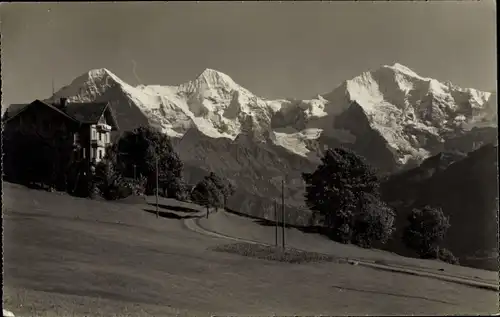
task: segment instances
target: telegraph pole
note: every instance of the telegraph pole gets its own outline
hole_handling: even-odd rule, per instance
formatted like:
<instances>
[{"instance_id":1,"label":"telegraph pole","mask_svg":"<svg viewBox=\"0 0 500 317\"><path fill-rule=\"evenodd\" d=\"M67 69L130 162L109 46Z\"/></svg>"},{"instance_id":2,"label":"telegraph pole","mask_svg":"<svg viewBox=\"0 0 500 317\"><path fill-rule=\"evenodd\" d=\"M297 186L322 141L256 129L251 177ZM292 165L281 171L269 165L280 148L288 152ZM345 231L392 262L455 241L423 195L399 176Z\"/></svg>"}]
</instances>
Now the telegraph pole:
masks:
<instances>
[{"instance_id":1,"label":"telegraph pole","mask_svg":"<svg viewBox=\"0 0 500 317\"><path fill-rule=\"evenodd\" d=\"M285 213L284 194L284 177L282 180L282 248L285 249Z\"/></svg>"},{"instance_id":2,"label":"telegraph pole","mask_svg":"<svg viewBox=\"0 0 500 317\"><path fill-rule=\"evenodd\" d=\"M274 200L274 208L275 226L275 246L278 247L278 215L277 206L277 202L278 201Z\"/></svg>"},{"instance_id":3,"label":"telegraph pole","mask_svg":"<svg viewBox=\"0 0 500 317\"><path fill-rule=\"evenodd\" d=\"M159 215L158 198L159 185L158 174L158 158L156 155L156 194L156 215L157 219Z\"/></svg>"}]
</instances>

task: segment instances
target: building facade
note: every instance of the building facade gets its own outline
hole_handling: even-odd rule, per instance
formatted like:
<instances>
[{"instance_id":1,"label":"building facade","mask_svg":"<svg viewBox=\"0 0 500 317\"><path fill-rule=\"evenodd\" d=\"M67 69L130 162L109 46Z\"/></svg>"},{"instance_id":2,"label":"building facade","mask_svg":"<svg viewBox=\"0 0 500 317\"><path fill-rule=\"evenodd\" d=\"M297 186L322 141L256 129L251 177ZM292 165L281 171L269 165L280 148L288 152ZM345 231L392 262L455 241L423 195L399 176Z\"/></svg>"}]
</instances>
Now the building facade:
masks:
<instances>
[{"instance_id":1,"label":"building facade","mask_svg":"<svg viewBox=\"0 0 500 317\"><path fill-rule=\"evenodd\" d=\"M90 171L92 166L102 160L106 153L106 149L111 143L111 133L118 130L118 124L109 103L68 103L66 99L62 98L57 102L52 102L37 100L25 105L16 105L7 109L2 119L4 140L11 141L11 155L7 155L6 167L12 167L22 159L21 155L37 155L37 153L20 154L15 151L16 144L13 138L23 135L28 135L32 136L31 140L36 140L33 147L35 151L40 148L62 151L57 157L63 157L79 166L82 174L87 175Z\"/></svg>"}]
</instances>

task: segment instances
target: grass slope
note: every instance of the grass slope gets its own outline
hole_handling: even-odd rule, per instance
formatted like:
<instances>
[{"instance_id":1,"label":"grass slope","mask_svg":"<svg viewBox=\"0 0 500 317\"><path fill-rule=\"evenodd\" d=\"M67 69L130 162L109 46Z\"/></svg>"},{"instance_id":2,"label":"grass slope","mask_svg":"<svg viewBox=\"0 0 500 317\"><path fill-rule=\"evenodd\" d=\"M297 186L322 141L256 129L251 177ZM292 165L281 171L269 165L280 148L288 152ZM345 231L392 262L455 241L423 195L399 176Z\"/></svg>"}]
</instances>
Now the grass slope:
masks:
<instances>
[{"instance_id":1,"label":"grass slope","mask_svg":"<svg viewBox=\"0 0 500 317\"><path fill-rule=\"evenodd\" d=\"M305 233L294 228L285 228L285 241L287 246L318 253L331 255L340 258L356 259L370 262L375 261L382 264L387 264L402 267L409 267L431 272L439 273L445 275L470 278L480 281L485 281L497 284L499 280L496 272L489 271L466 267L452 265L436 260L428 260L405 257L386 251L374 249L366 249L358 247L354 245L348 245L335 242L323 236L312 233ZM237 237L249 240L274 245L276 240L276 231L274 226L267 225L263 225L261 220L242 217L226 212L220 212L210 215L209 219L201 218L197 221L202 228L232 237ZM282 245L282 228L278 229L278 245Z\"/></svg>"},{"instance_id":2,"label":"grass slope","mask_svg":"<svg viewBox=\"0 0 500 317\"><path fill-rule=\"evenodd\" d=\"M497 293L420 277L388 273L358 266L330 263L302 264L298 265L250 258L210 250L228 241L199 234L186 229L181 218L157 217L143 210L153 207L148 205L99 202L28 189L5 183L3 187L4 255L4 307L18 316L174 316L208 316L212 314L302 315L423 314L491 313L498 311ZM162 208L164 212L182 213Z\"/></svg>"}]
</instances>

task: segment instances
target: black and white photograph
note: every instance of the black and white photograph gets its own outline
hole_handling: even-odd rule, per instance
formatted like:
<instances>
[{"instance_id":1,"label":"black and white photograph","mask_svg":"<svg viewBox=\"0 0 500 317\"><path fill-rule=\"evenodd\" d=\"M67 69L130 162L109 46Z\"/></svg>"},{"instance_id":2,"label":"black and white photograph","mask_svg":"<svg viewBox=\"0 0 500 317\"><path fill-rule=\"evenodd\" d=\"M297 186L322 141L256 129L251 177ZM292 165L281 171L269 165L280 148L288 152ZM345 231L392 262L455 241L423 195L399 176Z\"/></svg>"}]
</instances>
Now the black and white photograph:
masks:
<instances>
[{"instance_id":1,"label":"black and white photograph","mask_svg":"<svg viewBox=\"0 0 500 317\"><path fill-rule=\"evenodd\" d=\"M328 316L499 315L498 135L496 2L492 0L474 1L224 1L0 3L1 58L3 317L93 317Z\"/></svg>"}]
</instances>

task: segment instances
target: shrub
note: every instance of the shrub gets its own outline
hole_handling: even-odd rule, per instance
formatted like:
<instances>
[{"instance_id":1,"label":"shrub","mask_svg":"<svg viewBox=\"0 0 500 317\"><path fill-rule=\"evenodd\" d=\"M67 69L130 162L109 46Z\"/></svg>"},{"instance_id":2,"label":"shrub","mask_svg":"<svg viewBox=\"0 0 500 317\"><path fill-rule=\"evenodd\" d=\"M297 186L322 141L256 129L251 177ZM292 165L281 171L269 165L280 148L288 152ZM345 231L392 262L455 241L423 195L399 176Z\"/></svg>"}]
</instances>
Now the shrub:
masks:
<instances>
[{"instance_id":1,"label":"shrub","mask_svg":"<svg viewBox=\"0 0 500 317\"><path fill-rule=\"evenodd\" d=\"M453 255L451 251L445 248L439 248L438 254L438 258L443 261L452 264L457 265L459 264L459 260Z\"/></svg>"},{"instance_id":2,"label":"shrub","mask_svg":"<svg viewBox=\"0 0 500 317\"><path fill-rule=\"evenodd\" d=\"M115 165L116 163L109 159L105 159L96 165L96 167L91 186L97 189L101 196L107 200L113 200L122 199L134 195L142 195L144 192L146 179L142 177L138 179L124 178Z\"/></svg>"}]
</instances>

